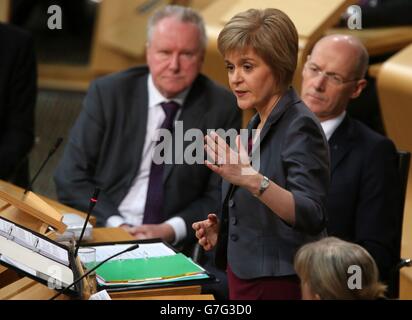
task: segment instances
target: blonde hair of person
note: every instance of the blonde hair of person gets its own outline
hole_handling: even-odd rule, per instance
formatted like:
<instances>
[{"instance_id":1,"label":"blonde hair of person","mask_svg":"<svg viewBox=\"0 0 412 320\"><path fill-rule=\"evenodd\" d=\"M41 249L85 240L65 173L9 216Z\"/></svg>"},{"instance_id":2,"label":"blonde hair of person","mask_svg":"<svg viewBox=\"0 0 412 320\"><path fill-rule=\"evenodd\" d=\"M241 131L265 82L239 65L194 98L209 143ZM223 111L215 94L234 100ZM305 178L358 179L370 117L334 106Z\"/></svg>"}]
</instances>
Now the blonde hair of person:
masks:
<instances>
[{"instance_id":1,"label":"blonde hair of person","mask_svg":"<svg viewBox=\"0 0 412 320\"><path fill-rule=\"evenodd\" d=\"M352 243L333 237L327 237L317 241L306 244L299 249L296 255L294 264L296 272L301 280L301 284L307 286L313 295L317 295L317 299L332 300L338 299L345 300L372 300L384 297L384 293L386 288L378 279L378 270L375 262L369 253L359 245ZM349 288L348 279L352 274L348 273L349 267L354 265L360 267L361 271L361 289Z\"/></svg>"},{"instance_id":2,"label":"blonde hair of person","mask_svg":"<svg viewBox=\"0 0 412 320\"><path fill-rule=\"evenodd\" d=\"M206 49L207 43L207 37L205 29L204 21L201 15L191 8L178 5L168 5L158 10L151 16L149 18L147 25L147 40L149 44L152 39L152 35L156 26L159 22L165 18L172 17L181 22L186 23L192 23L198 28L200 36L199 41L200 46L202 51Z\"/></svg>"},{"instance_id":3,"label":"blonde hair of person","mask_svg":"<svg viewBox=\"0 0 412 320\"><path fill-rule=\"evenodd\" d=\"M271 69L275 78L278 82L278 86L281 92L285 91L291 84L297 63L298 45L298 34L296 28L290 18L283 12L277 9L269 8L263 10L251 9L237 14L230 19L218 36L218 48L223 57L228 53L235 51L246 51L252 48L255 52Z\"/></svg>"}]
</instances>

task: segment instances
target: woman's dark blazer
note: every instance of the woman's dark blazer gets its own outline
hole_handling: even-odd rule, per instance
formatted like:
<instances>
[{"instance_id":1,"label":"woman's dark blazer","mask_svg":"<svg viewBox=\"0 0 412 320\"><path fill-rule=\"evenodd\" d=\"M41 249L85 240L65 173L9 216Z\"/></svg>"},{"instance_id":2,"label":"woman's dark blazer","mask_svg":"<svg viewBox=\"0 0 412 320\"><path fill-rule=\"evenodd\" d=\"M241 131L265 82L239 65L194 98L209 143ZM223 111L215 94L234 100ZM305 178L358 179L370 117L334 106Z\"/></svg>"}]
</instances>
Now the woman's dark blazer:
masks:
<instances>
[{"instance_id":1,"label":"woman's dark blazer","mask_svg":"<svg viewBox=\"0 0 412 320\"><path fill-rule=\"evenodd\" d=\"M227 262L238 277L244 279L272 276L281 276L295 274L293 263L294 256L298 248L307 242L317 239L325 234L326 216L324 207L329 181L329 154L327 142L319 122L315 116L300 99L293 88L289 88L272 111L260 134L260 145L254 144L251 157L253 167L281 187L291 191L295 204L295 224L291 226L281 219L258 199L245 189L233 186L226 181L222 181L222 209L219 214L221 222L216 254L216 262L219 267L225 268ZM260 118L256 114L249 124L249 129L255 127Z\"/></svg>"}]
</instances>

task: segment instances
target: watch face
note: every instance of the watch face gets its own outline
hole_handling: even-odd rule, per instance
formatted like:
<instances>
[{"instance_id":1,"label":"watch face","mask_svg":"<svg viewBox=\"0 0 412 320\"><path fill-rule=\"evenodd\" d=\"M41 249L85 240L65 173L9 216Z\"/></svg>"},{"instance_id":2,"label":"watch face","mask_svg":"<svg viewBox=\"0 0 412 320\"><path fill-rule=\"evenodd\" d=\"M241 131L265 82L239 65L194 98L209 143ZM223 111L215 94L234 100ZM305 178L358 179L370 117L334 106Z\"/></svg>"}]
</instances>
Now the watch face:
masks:
<instances>
[{"instance_id":1,"label":"watch face","mask_svg":"<svg viewBox=\"0 0 412 320\"><path fill-rule=\"evenodd\" d=\"M268 178L264 176L261 182L260 186L259 195L261 195L268 187L270 183Z\"/></svg>"},{"instance_id":2,"label":"watch face","mask_svg":"<svg viewBox=\"0 0 412 320\"><path fill-rule=\"evenodd\" d=\"M268 179L266 178L264 179L263 179L262 183L262 187L266 189L269 185L270 184Z\"/></svg>"}]
</instances>

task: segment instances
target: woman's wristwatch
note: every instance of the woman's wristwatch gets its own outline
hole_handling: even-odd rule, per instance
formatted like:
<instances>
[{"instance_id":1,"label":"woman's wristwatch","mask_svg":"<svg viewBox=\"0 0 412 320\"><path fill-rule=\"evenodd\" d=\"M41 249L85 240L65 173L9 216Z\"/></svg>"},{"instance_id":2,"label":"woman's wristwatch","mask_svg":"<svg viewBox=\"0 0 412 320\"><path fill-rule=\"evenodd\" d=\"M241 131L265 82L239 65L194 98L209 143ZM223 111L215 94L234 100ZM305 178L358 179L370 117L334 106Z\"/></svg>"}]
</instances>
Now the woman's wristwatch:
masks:
<instances>
[{"instance_id":1,"label":"woman's wristwatch","mask_svg":"<svg viewBox=\"0 0 412 320\"><path fill-rule=\"evenodd\" d=\"M260 197L269 186L270 184L270 180L265 176L263 176L262 180L261 180L259 189L258 193L254 194L255 197Z\"/></svg>"}]
</instances>

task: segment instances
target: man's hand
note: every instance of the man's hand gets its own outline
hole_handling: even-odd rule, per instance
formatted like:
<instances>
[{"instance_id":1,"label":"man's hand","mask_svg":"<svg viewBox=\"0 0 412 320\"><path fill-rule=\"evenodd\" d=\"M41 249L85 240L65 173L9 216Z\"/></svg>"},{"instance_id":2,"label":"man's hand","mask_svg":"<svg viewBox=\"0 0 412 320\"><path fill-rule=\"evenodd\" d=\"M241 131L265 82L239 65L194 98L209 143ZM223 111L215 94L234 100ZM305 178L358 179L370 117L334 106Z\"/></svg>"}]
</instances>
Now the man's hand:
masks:
<instances>
[{"instance_id":1,"label":"man's hand","mask_svg":"<svg viewBox=\"0 0 412 320\"><path fill-rule=\"evenodd\" d=\"M133 228L135 227L129 224L123 223L125 224L121 224L119 227L123 229L125 231L130 234L132 234L132 232Z\"/></svg>"},{"instance_id":2,"label":"man's hand","mask_svg":"<svg viewBox=\"0 0 412 320\"><path fill-rule=\"evenodd\" d=\"M208 215L208 219L194 223L193 223L192 227L196 232L196 236L199 240L198 239L198 243L207 251L211 250L216 244L218 235L219 225L217 216L212 213Z\"/></svg>"},{"instance_id":3,"label":"man's hand","mask_svg":"<svg viewBox=\"0 0 412 320\"><path fill-rule=\"evenodd\" d=\"M129 227L126 231L130 234L137 239L143 239L160 238L165 241L170 243L173 242L175 238L175 234L173 229L170 225L166 223L160 224L146 224L138 226Z\"/></svg>"}]
</instances>

